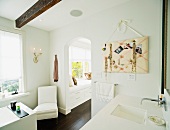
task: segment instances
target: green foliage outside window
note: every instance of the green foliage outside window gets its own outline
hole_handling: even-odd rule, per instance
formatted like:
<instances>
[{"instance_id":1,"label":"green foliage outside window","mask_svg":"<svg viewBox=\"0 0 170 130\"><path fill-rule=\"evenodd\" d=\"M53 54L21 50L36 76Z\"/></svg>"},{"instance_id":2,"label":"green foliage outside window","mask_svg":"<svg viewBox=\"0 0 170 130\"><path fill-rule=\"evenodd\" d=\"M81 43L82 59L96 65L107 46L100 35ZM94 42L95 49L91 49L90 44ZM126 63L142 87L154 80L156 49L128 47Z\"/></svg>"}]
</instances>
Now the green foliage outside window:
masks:
<instances>
[{"instance_id":1,"label":"green foliage outside window","mask_svg":"<svg viewBox=\"0 0 170 130\"><path fill-rule=\"evenodd\" d=\"M74 76L76 78L83 78L83 73L85 73L89 72L89 62L72 62L72 76Z\"/></svg>"},{"instance_id":2,"label":"green foliage outside window","mask_svg":"<svg viewBox=\"0 0 170 130\"><path fill-rule=\"evenodd\" d=\"M3 82L2 81L2 86L1 86L3 90L3 91L8 90L6 91L11 92L19 90L19 80L8 80Z\"/></svg>"},{"instance_id":3,"label":"green foliage outside window","mask_svg":"<svg viewBox=\"0 0 170 130\"><path fill-rule=\"evenodd\" d=\"M82 78L83 76L83 67L82 62L72 62L72 76L74 76L76 78Z\"/></svg>"}]
</instances>

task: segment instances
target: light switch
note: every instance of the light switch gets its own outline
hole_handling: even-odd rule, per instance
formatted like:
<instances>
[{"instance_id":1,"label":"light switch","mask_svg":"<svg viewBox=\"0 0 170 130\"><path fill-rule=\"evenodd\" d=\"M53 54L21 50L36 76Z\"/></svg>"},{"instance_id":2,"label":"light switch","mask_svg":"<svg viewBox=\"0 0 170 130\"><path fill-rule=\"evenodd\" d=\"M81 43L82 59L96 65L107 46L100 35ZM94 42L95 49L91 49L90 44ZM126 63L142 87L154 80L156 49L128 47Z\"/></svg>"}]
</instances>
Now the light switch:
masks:
<instances>
[{"instance_id":1,"label":"light switch","mask_svg":"<svg viewBox=\"0 0 170 130\"><path fill-rule=\"evenodd\" d=\"M129 74L128 76L128 80L136 80L136 75L134 74Z\"/></svg>"}]
</instances>

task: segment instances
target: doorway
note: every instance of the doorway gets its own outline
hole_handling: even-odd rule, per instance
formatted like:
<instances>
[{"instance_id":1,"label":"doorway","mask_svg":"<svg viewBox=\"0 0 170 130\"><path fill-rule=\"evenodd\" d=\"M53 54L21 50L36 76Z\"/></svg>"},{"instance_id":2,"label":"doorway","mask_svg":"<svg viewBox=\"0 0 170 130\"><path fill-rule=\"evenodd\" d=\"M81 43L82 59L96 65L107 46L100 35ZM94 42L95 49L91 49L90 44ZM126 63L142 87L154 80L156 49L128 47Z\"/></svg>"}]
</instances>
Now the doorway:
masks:
<instances>
[{"instance_id":1,"label":"doorway","mask_svg":"<svg viewBox=\"0 0 170 130\"><path fill-rule=\"evenodd\" d=\"M69 72L68 77L69 75L68 100L67 105L70 109L71 110L85 102L91 99L92 95L91 83L91 74L92 76L91 69L91 42L89 39L83 38L76 38L70 42L68 52L69 50Z\"/></svg>"}]
</instances>

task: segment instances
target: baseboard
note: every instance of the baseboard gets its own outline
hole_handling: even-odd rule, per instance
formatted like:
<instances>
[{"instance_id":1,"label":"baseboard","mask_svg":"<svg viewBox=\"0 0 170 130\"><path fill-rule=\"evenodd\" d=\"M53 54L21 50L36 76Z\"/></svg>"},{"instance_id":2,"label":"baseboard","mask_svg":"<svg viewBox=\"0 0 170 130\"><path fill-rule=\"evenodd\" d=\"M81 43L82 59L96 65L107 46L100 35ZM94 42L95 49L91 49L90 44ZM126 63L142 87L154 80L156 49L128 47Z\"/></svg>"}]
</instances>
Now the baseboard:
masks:
<instances>
[{"instance_id":1,"label":"baseboard","mask_svg":"<svg viewBox=\"0 0 170 130\"><path fill-rule=\"evenodd\" d=\"M65 115L69 114L71 111L70 109L63 109L65 108L58 107L60 113L61 113Z\"/></svg>"}]
</instances>

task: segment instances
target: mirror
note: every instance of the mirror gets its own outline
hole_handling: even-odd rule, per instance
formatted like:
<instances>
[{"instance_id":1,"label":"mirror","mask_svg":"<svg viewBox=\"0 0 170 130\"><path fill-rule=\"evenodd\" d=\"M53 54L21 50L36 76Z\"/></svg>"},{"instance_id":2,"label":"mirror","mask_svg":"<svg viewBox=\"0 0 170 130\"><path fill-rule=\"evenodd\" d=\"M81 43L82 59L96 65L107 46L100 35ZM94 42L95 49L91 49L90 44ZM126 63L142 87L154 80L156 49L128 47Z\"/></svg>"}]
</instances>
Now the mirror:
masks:
<instances>
[{"instance_id":1,"label":"mirror","mask_svg":"<svg viewBox=\"0 0 170 130\"><path fill-rule=\"evenodd\" d=\"M163 0L162 9L162 80L161 87L162 85L161 93L164 94L164 88L166 89L169 94L170 94L170 0Z\"/></svg>"}]
</instances>

